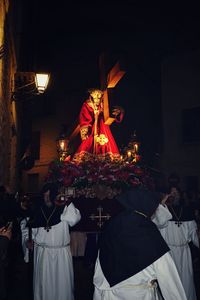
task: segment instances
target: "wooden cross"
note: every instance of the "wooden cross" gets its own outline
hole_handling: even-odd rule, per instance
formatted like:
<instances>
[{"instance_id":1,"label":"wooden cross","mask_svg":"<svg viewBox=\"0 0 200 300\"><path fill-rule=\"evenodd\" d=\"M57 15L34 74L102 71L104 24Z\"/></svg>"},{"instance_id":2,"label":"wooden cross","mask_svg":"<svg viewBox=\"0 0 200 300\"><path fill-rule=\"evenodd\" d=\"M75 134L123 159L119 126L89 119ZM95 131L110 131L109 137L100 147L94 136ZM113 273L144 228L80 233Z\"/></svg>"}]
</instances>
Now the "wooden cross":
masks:
<instances>
[{"instance_id":1,"label":"wooden cross","mask_svg":"<svg viewBox=\"0 0 200 300\"><path fill-rule=\"evenodd\" d=\"M104 93L103 98L104 108L104 120L105 124L110 125L112 124L115 119L115 118L111 116L109 102L109 91L115 87L124 75L125 71L121 70L119 62L117 62L109 72L106 76L106 72L105 68L106 62L105 63L106 57L104 52L101 56L100 54L99 62L100 74L100 79L101 89L102 89ZM80 129L79 120L76 120L74 125L73 126L68 132L68 140L70 141L74 139L79 133Z\"/></svg>"},{"instance_id":2,"label":"wooden cross","mask_svg":"<svg viewBox=\"0 0 200 300\"><path fill-rule=\"evenodd\" d=\"M52 227L47 224L44 228L47 232L49 232L51 228Z\"/></svg>"},{"instance_id":3,"label":"wooden cross","mask_svg":"<svg viewBox=\"0 0 200 300\"><path fill-rule=\"evenodd\" d=\"M110 90L115 87L124 75L126 71L121 70L119 62L116 63L109 72L107 76L106 77L106 72L105 68L106 64L106 57L104 52L100 57L99 61L100 75L101 89L104 93L103 98L104 108L104 120L105 124L110 125L112 124L115 119L115 118L111 116L109 101L109 90Z\"/></svg>"},{"instance_id":4,"label":"wooden cross","mask_svg":"<svg viewBox=\"0 0 200 300\"><path fill-rule=\"evenodd\" d=\"M104 223L105 220L109 220L111 216L109 214L103 215L102 216L103 209L100 205L97 209L98 213L97 215L93 214L90 217L90 219L94 221L95 220L97 220L97 224L100 229Z\"/></svg>"}]
</instances>

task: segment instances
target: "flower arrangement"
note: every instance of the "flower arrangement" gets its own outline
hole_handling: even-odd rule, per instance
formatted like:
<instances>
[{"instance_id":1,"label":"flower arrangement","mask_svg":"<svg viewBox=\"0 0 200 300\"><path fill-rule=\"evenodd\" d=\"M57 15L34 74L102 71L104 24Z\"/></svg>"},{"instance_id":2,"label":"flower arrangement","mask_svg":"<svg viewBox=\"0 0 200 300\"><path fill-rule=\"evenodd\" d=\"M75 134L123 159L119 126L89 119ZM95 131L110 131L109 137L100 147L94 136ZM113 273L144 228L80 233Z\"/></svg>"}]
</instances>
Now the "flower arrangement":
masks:
<instances>
[{"instance_id":1,"label":"flower arrangement","mask_svg":"<svg viewBox=\"0 0 200 300\"><path fill-rule=\"evenodd\" d=\"M122 160L100 160L96 158L92 160L83 160L78 164L72 161L64 161L56 160L50 163L48 173L46 177L46 182L53 182L63 187L74 187L75 189L76 197L83 196L87 198L94 198L96 197L101 199L108 198L112 198L121 193L122 191L132 187L137 187L143 185L150 187L152 187L153 183L151 178L146 168L139 166L137 163L129 162Z\"/></svg>"}]
</instances>

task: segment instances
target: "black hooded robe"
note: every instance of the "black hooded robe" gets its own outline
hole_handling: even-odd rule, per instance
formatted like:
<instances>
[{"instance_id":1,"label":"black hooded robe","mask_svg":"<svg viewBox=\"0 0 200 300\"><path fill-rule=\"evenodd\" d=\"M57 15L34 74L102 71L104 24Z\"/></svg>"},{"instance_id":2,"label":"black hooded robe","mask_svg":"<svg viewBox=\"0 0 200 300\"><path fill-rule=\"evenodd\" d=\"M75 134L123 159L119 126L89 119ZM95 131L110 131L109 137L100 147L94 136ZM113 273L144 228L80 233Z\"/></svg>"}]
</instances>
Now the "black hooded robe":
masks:
<instances>
[{"instance_id":1,"label":"black hooded robe","mask_svg":"<svg viewBox=\"0 0 200 300\"><path fill-rule=\"evenodd\" d=\"M95 291L93 300L102 299L98 297L103 294L105 299L155 299L152 293L157 292L149 285L152 280L159 279L156 270L162 268L163 261L165 272L159 271L162 291L167 298L171 300L186 299L185 294L172 259L168 253L169 249L154 223L151 220L151 216L159 205L159 202L154 193L147 190L136 189L128 192L120 196L118 200L126 209L118 215L113 218L106 224L99 241L99 255L97 259L94 278ZM174 299L169 293L169 287L174 290ZM168 280L166 276L170 276L175 280Z\"/></svg>"}]
</instances>

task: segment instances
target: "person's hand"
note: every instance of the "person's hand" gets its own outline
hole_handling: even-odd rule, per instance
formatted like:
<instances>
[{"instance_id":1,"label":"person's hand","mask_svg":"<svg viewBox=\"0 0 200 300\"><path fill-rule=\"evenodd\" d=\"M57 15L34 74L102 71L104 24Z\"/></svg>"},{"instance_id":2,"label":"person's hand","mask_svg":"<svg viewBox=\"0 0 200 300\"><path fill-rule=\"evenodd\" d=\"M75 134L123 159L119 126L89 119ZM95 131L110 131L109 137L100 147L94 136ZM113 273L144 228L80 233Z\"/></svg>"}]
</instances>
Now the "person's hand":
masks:
<instances>
[{"instance_id":1,"label":"person's hand","mask_svg":"<svg viewBox=\"0 0 200 300\"><path fill-rule=\"evenodd\" d=\"M20 205L23 210L27 210L28 208L28 203L24 201L25 202L21 202Z\"/></svg>"},{"instance_id":2,"label":"person's hand","mask_svg":"<svg viewBox=\"0 0 200 300\"><path fill-rule=\"evenodd\" d=\"M56 199L55 202L56 205L58 206L62 206L64 205L69 206L72 201L72 198L76 197L72 195L72 196L63 195L59 194Z\"/></svg>"},{"instance_id":3,"label":"person's hand","mask_svg":"<svg viewBox=\"0 0 200 300\"><path fill-rule=\"evenodd\" d=\"M171 195L169 194L165 194L161 201L161 203L164 207L165 206L168 199Z\"/></svg>"},{"instance_id":4,"label":"person's hand","mask_svg":"<svg viewBox=\"0 0 200 300\"><path fill-rule=\"evenodd\" d=\"M0 236L2 236L6 237L10 240L12 236L12 232L11 228L5 229L7 228L3 227L1 228L0 229Z\"/></svg>"},{"instance_id":5,"label":"person's hand","mask_svg":"<svg viewBox=\"0 0 200 300\"><path fill-rule=\"evenodd\" d=\"M62 206L65 205L68 200L68 198L65 194L61 194L61 193L57 195L55 200L55 204L58 206Z\"/></svg>"},{"instance_id":6,"label":"person's hand","mask_svg":"<svg viewBox=\"0 0 200 300\"><path fill-rule=\"evenodd\" d=\"M27 240L26 242L26 246L29 250L33 250L33 246L34 244L33 240Z\"/></svg>"}]
</instances>

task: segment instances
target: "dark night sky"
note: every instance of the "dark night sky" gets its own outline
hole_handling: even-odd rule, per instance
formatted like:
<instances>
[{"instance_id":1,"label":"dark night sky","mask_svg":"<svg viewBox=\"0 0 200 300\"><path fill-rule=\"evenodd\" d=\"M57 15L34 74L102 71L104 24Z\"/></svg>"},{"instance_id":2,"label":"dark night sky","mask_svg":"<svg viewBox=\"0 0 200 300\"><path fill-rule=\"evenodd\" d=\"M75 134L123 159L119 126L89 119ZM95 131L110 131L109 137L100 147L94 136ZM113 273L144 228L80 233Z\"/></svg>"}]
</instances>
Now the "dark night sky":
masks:
<instances>
[{"instance_id":1,"label":"dark night sky","mask_svg":"<svg viewBox=\"0 0 200 300\"><path fill-rule=\"evenodd\" d=\"M83 95L88 88L97 84L99 75L98 64L99 54L106 50L111 64L119 57L126 69L126 77L115 91L116 102L125 108L126 114L123 123L116 129L114 124L112 129L119 144L126 143L132 132L136 128L142 142L146 145L146 151L155 152L159 151L162 143L160 106L161 94L161 84L160 69L161 63L167 56L200 48L200 20L197 8L191 6L175 5L158 6L148 5L141 1L102 1L97 3L84 1L80 3L76 1L59 1L57 7L55 2L35 0L25 4L26 12L24 21L23 34L24 41L23 48L24 53L21 67L51 72L51 80L49 90L45 97L52 99L65 98L68 93L79 91ZM84 99L77 98L77 111L70 112L76 117L81 104Z\"/></svg>"}]
</instances>

